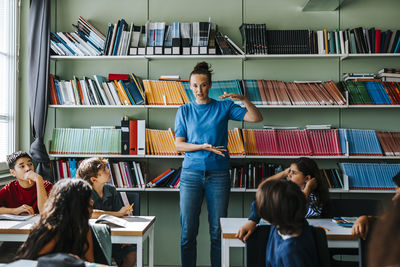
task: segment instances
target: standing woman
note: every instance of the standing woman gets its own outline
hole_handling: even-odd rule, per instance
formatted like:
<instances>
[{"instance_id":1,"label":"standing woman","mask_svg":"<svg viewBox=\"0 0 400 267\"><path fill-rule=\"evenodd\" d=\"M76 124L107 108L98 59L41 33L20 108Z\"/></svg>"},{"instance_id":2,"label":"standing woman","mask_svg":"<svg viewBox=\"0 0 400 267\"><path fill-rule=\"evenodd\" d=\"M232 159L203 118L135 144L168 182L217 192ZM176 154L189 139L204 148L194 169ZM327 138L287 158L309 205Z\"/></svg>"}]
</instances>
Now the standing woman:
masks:
<instances>
[{"instance_id":1,"label":"standing woman","mask_svg":"<svg viewBox=\"0 0 400 267\"><path fill-rule=\"evenodd\" d=\"M221 266L221 246L219 221L221 217L226 217L230 192L229 157L227 149L228 139L228 120L258 122L262 120L262 115L257 109L245 96L233 93L221 95L221 99L230 98L234 100L240 100L246 108L242 108L231 101L219 101L209 98L208 93L212 85L211 74L208 63L200 62L194 68L190 75L190 85L196 100L179 108L176 117L175 123L176 147L178 151L185 152L180 181L180 210L181 232L181 259L183 267L196 266L196 256L197 252L196 241L198 232L200 211L204 195L206 199L208 212L209 229L211 238L211 267Z\"/></svg>"}]
</instances>

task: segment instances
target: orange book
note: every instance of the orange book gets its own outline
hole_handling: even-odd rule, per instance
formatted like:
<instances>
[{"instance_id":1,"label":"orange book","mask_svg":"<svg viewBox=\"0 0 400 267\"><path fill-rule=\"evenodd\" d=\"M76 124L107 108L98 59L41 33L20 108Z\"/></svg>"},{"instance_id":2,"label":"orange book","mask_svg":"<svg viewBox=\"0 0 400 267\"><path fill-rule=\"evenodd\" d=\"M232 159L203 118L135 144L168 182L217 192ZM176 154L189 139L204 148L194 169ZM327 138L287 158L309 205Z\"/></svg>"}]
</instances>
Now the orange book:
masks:
<instances>
[{"instance_id":1,"label":"orange book","mask_svg":"<svg viewBox=\"0 0 400 267\"><path fill-rule=\"evenodd\" d=\"M85 103L83 94L82 87L79 80L75 77L73 78L75 79L78 89L77 87L81 101L82 106L83 105L86 105L86 103Z\"/></svg>"},{"instance_id":2,"label":"orange book","mask_svg":"<svg viewBox=\"0 0 400 267\"><path fill-rule=\"evenodd\" d=\"M50 93L53 106L54 105L58 105L60 104L58 100L57 95L54 79L54 77L51 73L50 76Z\"/></svg>"},{"instance_id":3,"label":"orange book","mask_svg":"<svg viewBox=\"0 0 400 267\"><path fill-rule=\"evenodd\" d=\"M169 169L167 170L149 182L152 184L154 184L156 182L171 171L171 169Z\"/></svg>"},{"instance_id":4,"label":"orange book","mask_svg":"<svg viewBox=\"0 0 400 267\"><path fill-rule=\"evenodd\" d=\"M150 138L148 130L149 129L145 129L145 138L146 148L147 154L151 155L152 153L151 149L150 151L149 138Z\"/></svg>"},{"instance_id":5,"label":"orange book","mask_svg":"<svg viewBox=\"0 0 400 267\"><path fill-rule=\"evenodd\" d=\"M244 145L242 136L241 131L241 129L237 128L235 128L236 133L238 137L239 147L239 149L240 155L244 155L245 153Z\"/></svg>"},{"instance_id":6,"label":"orange book","mask_svg":"<svg viewBox=\"0 0 400 267\"><path fill-rule=\"evenodd\" d=\"M154 105L154 102L152 94L152 90L151 85L149 80L143 80L144 90L145 88L145 94L147 101L148 104L150 105Z\"/></svg>"},{"instance_id":7,"label":"orange book","mask_svg":"<svg viewBox=\"0 0 400 267\"><path fill-rule=\"evenodd\" d=\"M325 49L325 53L328 54L329 52L328 45L327 30L325 29L323 30L324 36Z\"/></svg>"},{"instance_id":8,"label":"orange book","mask_svg":"<svg viewBox=\"0 0 400 267\"><path fill-rule=\"evenodd\" d=\"M175 155L178 155L178 152L176 148L175 141L175 134L172 128L169 128L168 130L169 134L171 137L173 149Z\"/></svg>"},{"instance_id":9,"label":"orange book","mask_svg":"<svg viewBox=\"0 0 400 267\"><path fill-rule=\"evenodd\" d=\"M175 83L179 91L184 103L187 104L190 102L188 97L186 93L182 84L183 83L178 82L180 83L176 82L178 83Z\"/></svg>"},{"instance_id":10,"label":"orange book","mask_svg":"<svg viewBox=\"0 0 400 267\"><path fill-rule=\"evenodd\" d=\"M114 80L114 84L118 95L123 105L129 105L130 102L129 101L127 98L127 96L125 96L123 90L121 89L119 84L117 80Z\"/></svg>"}]
</instances>

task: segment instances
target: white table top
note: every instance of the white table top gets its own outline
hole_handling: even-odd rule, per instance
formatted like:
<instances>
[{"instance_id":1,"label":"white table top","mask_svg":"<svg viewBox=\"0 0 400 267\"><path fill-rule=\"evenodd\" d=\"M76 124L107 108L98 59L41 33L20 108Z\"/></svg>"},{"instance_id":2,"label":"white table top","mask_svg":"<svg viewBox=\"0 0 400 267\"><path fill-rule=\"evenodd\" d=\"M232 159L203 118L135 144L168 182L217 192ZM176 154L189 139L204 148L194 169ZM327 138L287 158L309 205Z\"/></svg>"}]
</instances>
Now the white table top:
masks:
<instances>
[{"instance_id":1,"label":"white table top","mask_svg":"<svg viewBox=\"0 0 400 267\"><path fill-rule=\"evenodd\" d=\"M111 235L124 236L143 236L145 232L149 229L156 219L156 216L131 216L127 217L123 217L128 221L127 227L123 228L119 228L111 227ZM0 220L0 234L29 234L33 224L39 220L39 215L37 215L25 221ZM90 219L88 223L94 223L95 219Z\"/></svg>"},{"instance_id":2,"label":"white table top","mask_svg":"<svg viewBox=\"0 0 400 267\"><path fill-rule=\"evenodd\" d=\"M358 239L351 234L351 228L342 227L338 225L330 219L307 219L310 225L317 226L327 229L326 234L328 240L356 240ZM222 237L230 239L236 239L236 235L240 227L249 220L246 218L221 218L220 221L221 225Z\"/></svg>"}]
</instances>

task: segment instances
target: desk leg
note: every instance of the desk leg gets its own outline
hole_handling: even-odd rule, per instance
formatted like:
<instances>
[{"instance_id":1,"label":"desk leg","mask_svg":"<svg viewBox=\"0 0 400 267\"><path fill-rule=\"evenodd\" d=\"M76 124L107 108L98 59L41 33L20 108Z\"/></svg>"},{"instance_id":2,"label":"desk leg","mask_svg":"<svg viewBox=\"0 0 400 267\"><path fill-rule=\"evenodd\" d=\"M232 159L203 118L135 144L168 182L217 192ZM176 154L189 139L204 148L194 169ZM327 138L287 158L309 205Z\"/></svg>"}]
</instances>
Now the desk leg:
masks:
<instances>
[{"instance_id":1,"label":"desk leg","mask_svg":"<svg viewBox=\"0 0 400 267\"><path fill-rule=\"evenodd\" d=\"M137 244L137 267L143 267L143 238L141 238L141 239Z\"/></svg>"},{"instance_id":2,"label":"desk leg","mask_svg":"<svg viewBox=\"0 0 400 267\"><path fill-rule=\"evenodd\" d=\"M221 263L222 267L229 267L229 241L227 239L223 238L220 239L222 240L221 247Z\"/></svg>"},{"instance_id":3,"label":"desk leg","mask_svg":"<svg viewBox=\"0 0 400 267\"><path fill-rule=\"evenodd\" d=\"M149 267L153 267L154 265L154 227L152 227L150 232L149 235Z\"/></svg>"}]
</instances>

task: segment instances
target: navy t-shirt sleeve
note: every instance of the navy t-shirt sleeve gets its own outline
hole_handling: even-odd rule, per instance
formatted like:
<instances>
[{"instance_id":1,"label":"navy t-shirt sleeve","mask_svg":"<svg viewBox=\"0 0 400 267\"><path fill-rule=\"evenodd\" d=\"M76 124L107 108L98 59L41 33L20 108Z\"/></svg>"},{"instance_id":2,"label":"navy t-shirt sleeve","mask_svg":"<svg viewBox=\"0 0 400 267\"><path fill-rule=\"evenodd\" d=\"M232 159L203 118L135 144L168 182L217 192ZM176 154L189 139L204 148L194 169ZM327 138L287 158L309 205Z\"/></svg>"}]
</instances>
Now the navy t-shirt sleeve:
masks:
<instances>
[{"instance_id":1,"label":"navy t-shirt sleeve","mask_svg":"<svg viewBox=\"0 0 400 267\"><path fill-rule=\"evenodd\" d=\"M242 121L244 117L247 112L247 109L243 108L231 101L227 101L229 104L230 102L229 113L229 119L238 121Z\"/></svg>"},{"instance_id":2,"label":"navy t-shirt sleeve","mask_svg":"<svg viewBox=\"0 0 400 267\"><path fill-rule=\"evenodd\" d=\"M115 211L119 211L123 206L120 194L119 193L115 188L116 187L111 187L112 193L113 198L112 201L113 210Z\"/></svg>"},{"instance_id":3,"label":"navy t-shirt sleeve","mask_svg":"<svg viewBox=\"0 0 400 267\"><path fill-rule=\"evenodd\" d=\"M183 137L187 138L187 131L186 124L184 120L183 111L183 109L184 108L180 107L177 112L175 120L175 136L178 137Z\"/></svg>"},{"instance_id":4,"label":"navy t-shirt sleeve","mask_svg":"<svg viewBox=\"0 0 400 267\"><path fill-rule=\"evenodd\" d=\"M257 223L259 223L260 219L261 219L259 215L258 214L256 207L256 203L257 202L253 201L251 207L251 214L249 218L248 219L253 221Z\"/></svg>"}]
</instances>

